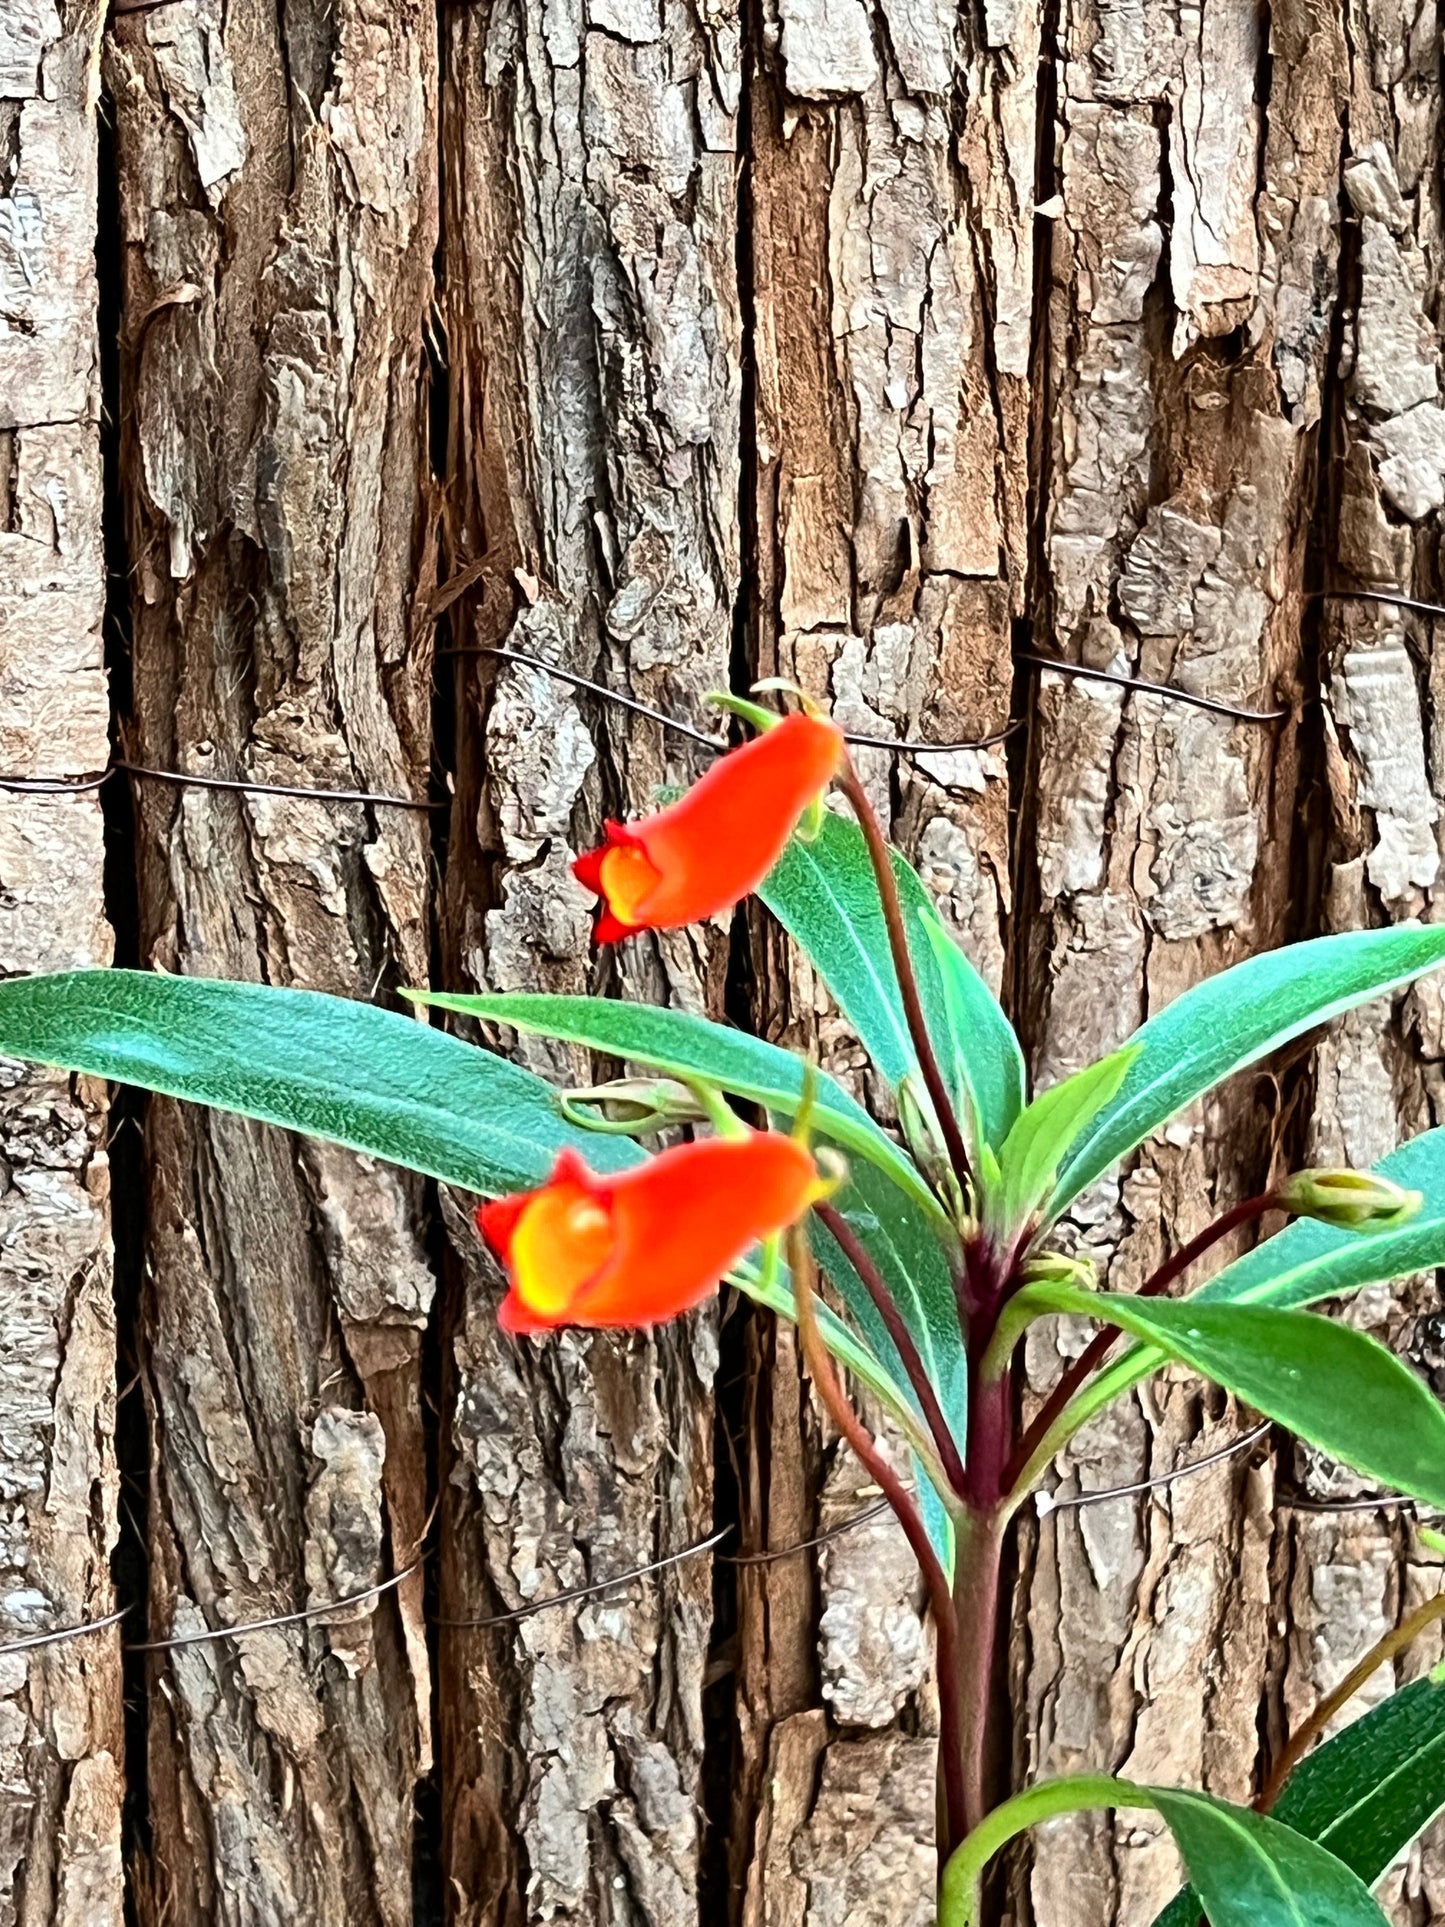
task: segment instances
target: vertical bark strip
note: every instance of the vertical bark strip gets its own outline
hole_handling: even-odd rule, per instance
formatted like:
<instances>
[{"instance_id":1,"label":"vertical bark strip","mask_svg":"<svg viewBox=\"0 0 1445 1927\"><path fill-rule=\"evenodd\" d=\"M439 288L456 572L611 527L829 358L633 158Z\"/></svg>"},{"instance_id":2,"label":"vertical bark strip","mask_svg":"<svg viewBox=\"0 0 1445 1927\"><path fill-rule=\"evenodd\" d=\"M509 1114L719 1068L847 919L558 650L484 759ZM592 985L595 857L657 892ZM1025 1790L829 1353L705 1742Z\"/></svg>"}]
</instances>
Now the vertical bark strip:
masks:
<instances>
[{"instance_id":1,"label":"vertical bark strip","mask_svg":"<svg viewBox=\"0 0 1445 1927\"><path fill-rule=\"evenodd\" d=\"M105 601L95 267L98 5L20 2L0 19L0 681L0 770L13 777L89 772L105 765L108 723L101 629ZM116 1532L114 1312L106 1228L108 1187L102 1089L5 1062L0 1084L0 1643L101 1617L111 1610L109 1558ZM121 1920L121 1708L117 1627L0 1662L0 1919L9 1927L96 1927ZM102 902L102 818L95 793L82 798L0 795L0 970L13 973L106 963L111 940Z\"/></svg>"},{"instance_id":2,"label":"vertical bark strip","mask_svg":"<svg viewBox=\"0 0 1445 1927\"><path fill-rule=\"evenodd\" d=\"M1445 476L1440 334L1440 70L1407 15L1373 2L1344 7L1342 187L1351 245L1345 258L1333 499L1335 586L1441 598L1438 545ZM1445 785L1439 717L1441 643L1436 624L1378 605L1340 599L1326 606L1320 671L1329 816L1324 883L1324 927L1344 930L1439 913L1441 800ZM1340 1680L1356 1654L1441 1584L1439 1563L1423 1553L1397 1512L1388 1507L1333 1518L1301 1510L1292 1516L1288 1552L1289 1639L1280 1692L1283 1717L1295 1717ZM1310 1148L1317 1160L1372 1162L1405 1136L1440 1122L1445 1009L1438 984L1360 1011L1333 1029L1316 1054L1317 1099ZM1440 1379L1438 1281L1426 1276L1408 1291L1363 1293L1346 1314ZM1445 1834L1438 1827L1392 1872L1381 1894L1394 1921L1437 1919L1445 1905ZM1300 1452L1294 1470L1307 1500L1355 1499L1372 1488L1343 1470ZM1390 1689L1389 1672L1372 1681L1347 1716ZM1438 1646L1411 1655L1401 1677L1409 1677L1438 1658Z\"/></svg>"},{"instance_id":3,"label":"vertical bark strip","mask_svg":"<svg viewBox=\"0 0 1445 1927\"><path fill-rule=\"evenodd\" d=\"M133 576L135 712L126 730L133 755L164 768L425 798L429 759L430 657L411 645L425 455L421 362L436 228L434 21L428 7L356 0L316 7L218 3L118 16L106 66L115 101L125 273L125 471ZM160 1102L149 1113L149 1277L142 1339L153 1442L151 1616L157 1636L237 1623L343 1596L414 1557L426 1513L419 1349L434 1287L421 1239L418 1185L381 1166L233 1119ZM143 1917L169 1921L410 1922L414 1782L429 1758L429 1691L419 1578L379 1602L366 1629L299 1626L156 1656L149 1679L151 1860L141 1875ZM428 817L413 810L142 785L138 791L142 956L149 966L368 996L427 975Z\"/></svg>"},{"instance_id":4,"label":"vertical bark strip","mask_svg":"<svg viewBox=\"0 0 1445 1927\"><path fill-rule=\"evenodd\" d=\"M448 563L481 575L451 632L462 650L503 643L723 733L703 694L727 686L738 562L739 322L734 263L738 26L726 5L697 13L678 0L598 0L545 9L501 1L451 14L446 46L447 331L453 377ZM541 1615L490 1635L444 1627L442 1655L450 1882L460 1920L686 1923L699 1909L703 1674L712 1614L707 1564L696 1560L606 1599ZM444 1612L458 1619L511 1609L680 1549L710 1527L715 1313L634 1340L581 1332L515 1346L495 1329L498 1286L460 1213L453 1224L460 1292L448 1335L455 1464L445 1538ZM706 763L697 746L529 668L471 656L457 661L458 760L444 952L448 981L501 989L609 987L621 995L720 1013L727 944L722 930L684 931L591 959L589 899L569 874L571 855L597 841L601 817L643 814L662 785L687 783ZM521 1057L564 1081L593 1081L576 1054L524 1042Z\"/></svg>"},{"instance_id":5,"label":"vertical bark strip","mask_svg":"<svg viewBox=\"0 0 1445 1927\"><path fill-rule=\"evenodd\" d=\"M1029 539L1026 521L1038 16L1031 8L975 14L925 4L825 7L784 0L764 11L751 101L750 208L755 389L756 663L828 700L845 727L885 737L966 744L996 734L1009 722L1011 619L1026 609ZM937 1714L920 1656L919 1586L890 1521L873 1534L837 1544L820 1560L816 1662L831 1718L821 1724L807 1660L816 1607L794 1561L747 1576L741 1589L743 1749L736 1851L745 1856L754 1824L757 1854L741 1876L747 1922L804 1917L813 1926L932 1918L933 1742ZM1002 984L1010 870L1006 749L1002 746L910 755L864 749L856 760L877 809L934 889L947 924L996 986ZM797 1502L798 1470L816 1464L817 1444L800 1435L795 1347L781 1334L764 1347L762 1409L771 1411L745 1524L756 1544L784 1546L810 1523ZM819 1043L830 1068L858 1083L864 1063L803 958L778 956L765 984L767 1032ZM869 1846L844 1872L840 1850L862 1808L869 1810ZM827 1493L856 1491L855 1469L834 1450Z\"/></svg>"}]
</instances>

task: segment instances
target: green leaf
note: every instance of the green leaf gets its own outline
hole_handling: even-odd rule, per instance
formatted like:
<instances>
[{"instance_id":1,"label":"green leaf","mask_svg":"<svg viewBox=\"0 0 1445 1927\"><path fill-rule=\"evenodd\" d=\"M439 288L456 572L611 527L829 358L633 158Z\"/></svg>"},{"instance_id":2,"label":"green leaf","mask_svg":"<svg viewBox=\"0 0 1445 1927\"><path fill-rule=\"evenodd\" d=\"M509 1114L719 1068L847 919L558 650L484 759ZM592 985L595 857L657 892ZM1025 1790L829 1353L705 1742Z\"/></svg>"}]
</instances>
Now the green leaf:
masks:
<instances>
[{"instance_id":1,"label":"green leaf","mask_svg":"<svg viewBox=\"0 0 1445 1927\"><path fill-rule=\"evenodd\" d=\"M1358 1876L1328 1850L1280 1821L1191 1790L1141 1786L1101 1774L1034 1783L992 1810L954 1852L945 1867L940 1892L939 1927L977 1927L983 1871L996 1852L1024 1830L1052 1817L1093 1808L1153 1808L1165 1818L1180 1848L1212 1927L1382 1927L1384 1918Z\"/></svg>"},{"instance_id":2,"label":"green leaf","mask_svg":"<svg viewBox=\"0 0 1445 1927\"><path fill-rule=\"evenodd\" d=\"M901 1199L873 1169L859 1164L832 1202L848 1221L880 1271L914 1340L961 1452L966 1438L967 1400L967 1363L953 1283L946 1255L924 1217ZM812 1220L817 1257L879 1357L895 1367L896 1381L911 1405L915 1402L911 1386L865 1287L820 1221Z\"/></svg>"},{"instance_id":3,"label":"green leaf","mask_svg":"<svg viewBox=\"0 0 1445 1927\"><path fill-rule=\"evenodd\" d=\"M1273 1817L1324 1846L1368 1885L1372 1885L1445 1804L1445 1684L1425 1677L1401 1689L1311 1753L1291 1775L1275 1807ZM1199 1927L1200 1903L1192 1889L1186 1887L1157 1918L1153 1927Z\"/></svg>"},{"instance_id":4,"label":"green leaf","mask_svg":"<svg viewBox=\"0 0 1445 1927\"><path fill-rule=\"evenodd\" d=\"M794 837L757 894L813 962L882 1076L894 1089L918 1066L893 968L885 921L864 839L856 823L829 811L816 838L807 844ZM959 962L951 971L952 991L947 993L929 926L938 922L936 910L916 872L895 851L892 855L924 1017L937 1055L956 1072L951 1095L962 1105L966 1091L957 1077L958 1058L948 996L966 1033L961 1042L985 1136L998 1142L1007 1131L1022 1093L1023 1068L1018 1042L1006 1017L966 958L949 943Z\"/></svg>"},{"instance_id":5,"label":"green leaf","mask_svg":"<svg viewBox=\"0 0 1445 1927\"><path fill-rule=\"evenodd\" d=\"M942 923L930 902L917 915L938 967L949 1050L942 1054L943 1071L950 1088L975 1116L985 1145L1000 1146L1025 1106L1026 1068L1017 1035L991 991ZM906 915L910 899L904 897Z\"/></svg>"},{"instance_id":6,"label":"green leaf","mask_svg":"<svg viewBox=\"0 0 1445 1927\"><path fill-rule=\"evenodd\" d=\"M597 1170L616 1170L639 1161L643 1154L629 1140L592 1136L566 1123L550 1086L530 1072L406 1016L322 993L116 969L23 978L0 983L0 1053L135 1085L336 1142L474 1191L495 1194L527 1189L545 1179L562 1147L576 1148Z\"/></svg>"},{"instance_id":7,"label":"green leaf","mask_svg":"<svg viewBox=\"0 0 1445 1927\"><path fill-rule=\"evenodd\" d=\"M417 1002L587 1047L672 1075L694 1075L789 1119L795 1115L804 1090L805 1062L789 1051L695 1015L608 999L523 993L468 995L407 990L403 994ZM912 1162L833 1078L815 1073L816 1129L846 1152L875 1164L927 1214L940 1218L940 1206Z\"/></svg>"},{"instance_id":8,"label":"green leaf","mask_svg":"<svg viewBox=\"0 0 1445 1927\"><path fill-rule=\"evenodd\" d=\"M1385 1917L1358 1876L1324 1848L1277 1820L1191 1791L1150 1788L1150 1799L1171 1828L1212 1927L1383 1927Z\"/></svg>"},{"instance_id":9,"label":"green leaf","mask_svg":"<svg viewBox=\"0 0 1445 1927\"><path fill-rule=\"evenodd\" d=\"M1445 962L1445 927L1402 926L1326 937L1255 956L1184 993L1134 1035L1140 1052L1115 1098L1099 1113L1074 1147L1049 1204L1052 1216L1167 1120L1221 1080L1313 1026L1409 982Z\"/></svg>"},{"instance_id":10,"label":"green leaf","mask_svg":"<svg viewBox=\"0 0 1445 1927\"><path fill-rule=\"evenodd\" d=\"M1192 1303L1264 1303L1284 1308L1303 1306L1323 1298L1354 1292L1364 1287L1445 1266L1445 1132L1445 1128L1425 1132L1382 1160L1374 1169L1400 1185L1424 1193L1422 1208L1399 1227L1361 1232L1333 1228L1314 1220L1297 1220L1218 1273L1187 1300Z\"/></svg>"},{"instance_id":11,"label":"green leaf","mask_svg":"<svg viewBox=\"0 0 1445 1927\"><path fill-rule=\"evenodd\" d=\"M1056 1308L1089 1313L1117 1325L1185 1363L1312 1444L1395 1490L1445 1506L1445 1409L1400 1359L1368 1336L1312 1313L1256 1305L1202 1304L1197 1298L1175 1301L1058 1288L1047 1294Z\"/></svg>"},{"instance_id":12,"label":"green leaf","mask_svg":"<svg viewBox=\"0 0 1445 1927\"><path fill-rule=\"evenodd\" d=\"M817 837L808 844L793 838L757 894L809 956L883 1077L894 1088L917 1065L892 964L885 922L862 834L855 823L829 811ZM935 968L929 974L935 995L931 1012L921 983L930 1030L943 1013Z\"/></svg>"},{"instance_id":13,"label":"green leaf","mask_svg":"<svg viewBox=\"0 0 1445 1927\"><path fill-rule=\"evenodd\" d=\"M1132 1045L1089 1066L1046 1090L1021 1113L1000 1149L997 1204L987 1210L1002 1243L1010 1243L1050 1191L1060 1165L1079 1135L1118 1092L1139 1049Z\"/></svg>"}]
</instances>

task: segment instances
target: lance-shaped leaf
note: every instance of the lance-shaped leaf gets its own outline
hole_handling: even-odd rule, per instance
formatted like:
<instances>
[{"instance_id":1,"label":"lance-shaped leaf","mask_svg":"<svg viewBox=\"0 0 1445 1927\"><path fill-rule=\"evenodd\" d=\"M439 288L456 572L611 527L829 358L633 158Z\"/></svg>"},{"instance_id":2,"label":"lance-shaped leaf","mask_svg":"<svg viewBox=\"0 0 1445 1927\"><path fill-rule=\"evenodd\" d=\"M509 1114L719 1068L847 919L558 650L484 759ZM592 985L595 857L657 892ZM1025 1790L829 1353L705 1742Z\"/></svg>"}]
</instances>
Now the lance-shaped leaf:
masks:
<instances>
[{"instance_id":1,"label":"lance-shaped leaf","mask_svg":"<svg viewBox=\"0 0 1445 1927\"><path fill-rule=\"evenodd\" d=\"M1049 1206L1053 1215L1177 1112L1230 1074L1313 1026L1405 984L1445 962L1445 928L1403 924L1384 929L1329 936L1255 956L1185 992L1134 1034L1139 1053L1116 1096L1081 1135L1061 1172Z\"/></svg>"},{"instance_id":2,"label":"lance-shaped leaf","mask_svg":"<svg viewBox=\"0 0 1445 1927\"><path fill-rule=\"evenodd\" d=\"M926 1220L892 1190L874 1169L858 1164L832 1203L844 1216L877 1267L917 1345L924 1366L959 1448L966 1439L967 1364L952 1276L944 1253ZM814 1219L814 1246L819 1262L837 1288L879 1358L890 1362L905 1397L914 1402L910 1384L866 1289L822 1223Z\"/></svg>"},{"instance_id":3,"label":"lance-shaped leaf","mask_svg":"<svg viewBox=\"0 0 1445 1927\"><path fill-rule=\"evenodd\" d=\"M409 990L402 993L417 1002L587 1047L674 1076L695 1076L787 1119L796 1115L807 1082L805 1062L794 1053L696 1015L610 999L526 993L458 994ZM833 1078L814 1073L815 1128L846 1152L877 1165L925 1213L937 1219L941 1210L914 1164Z\"/></svg>"},{"instance_id":4,"label":"lance-shaped leaf","mask_svg":"<svg viewBox=\"0 0 1445 1927\"><path fill-rule=\"evenodd\" d=\"M1069 1149L1120 1089L1139 1048L1131 1045L1075 1073L1042 1093L1019 1115L998 1155L998 1179L991 1186L987 1212L1002 1244L1011 1244L1032 1213L1042 1204Z\"/></svg>"},{"instance_id":5,"label":"lance-shaped leaf","mask_svg":"<svg viewBox=\"0 0 1445 1927\"><path fill-rule=\"evenodd\" d=\"M1152 1803L1170 1826L1212 1927L1384 1927L1385 1917L1358 1876L1326 1850L1279 1821L1198 1793L1152 1788Z\"/></svg>"},{"instance_id":6,"label":"lance-shaped leaf","mask_svg":"<svg viewBox=\"0 0 1445 1927\"><path fill-rule=\"evenodd\" d=\"M917 903L910 891L899 885L906 917L914 907L938 968L949 1048L941 1056L950 1089L976 1124L984 1143L996 1148L1002 1144L1024 1108L1027 1084L1026 1066L1016 1033L988 986L944 926L931 902Z\"/></svg>"},{"instance_id":7,"label":"lance-shaped leaf","mask_svg":"<svg viewBox=\"0 0 1445 1927\"><path fill-rule=\"evenodd\" d=\"M1308 1442L1385 1485L1437 1505L1445 1505L1445 1409L1401 1360L1369 1336L1312 1313L1257 1305L1211 1304L1090 1292L1067 1286L1028 1287L1028 1296L1037 1304L1097 1317L1118 1326L1211 1379Z\"/></svg>"},{"instance_id":8,"label":"lance-shaped leaf","mask_svg":"<svg viewBox=\"0 0 1445 1927\"><path fill-rule=\"evenodd\" d=\"M1274 1817L1328 1849L1366 1884L1371 1886L1445 1805L1445 1681L1424 1677L1399 1690L1310 1754L1291 1775L1274 1808ZM1200 1900L1192 1888L1185 1888L1156 1919L1153 1927L1200 1927Z\"/></svg>"},{"instance_id":9,"label":"lance-shaped leaf","mask_svg":"<svg viewBox=\"0 0 1445 1927\"><path fill-rule=\"evenodd\" d=\"M895 1088L918 1067L892 963L885 921L864 839L855 822L827 811L819 834L809 843L795 837L757 894L809 956L884 1079ZM961 952L952 973L952 1004L968 1034L956 1040L950 1021L950 1002L927 926L938 915L917 873L895 852L892 859L927 1027L945 1071L964 1060L986 1139L1001 1143L1021 1101L1023 1070L1017 1038L998 1004ZM964 1105L965 1091L956 1086L952 1095Z\"/></svg>"},{"instance_id":10,"label":"lance-shaped leaf","mask_svg":"<svg viewBox=\"0 0 1445 1927\"><path fill-rule=\"evenodd\" d=\"M594 1136L565 1122L551 1087L530 1072L412 1018L323 993L115 969L22 978L0 983L0 1053L126 1083L324 1138L477 1192L498 1194L529 1188L547 1177L560 1149L571 1146L599 1171L623 1169L644 1155L626 1139Z\"/></svg>"}]
</instances>

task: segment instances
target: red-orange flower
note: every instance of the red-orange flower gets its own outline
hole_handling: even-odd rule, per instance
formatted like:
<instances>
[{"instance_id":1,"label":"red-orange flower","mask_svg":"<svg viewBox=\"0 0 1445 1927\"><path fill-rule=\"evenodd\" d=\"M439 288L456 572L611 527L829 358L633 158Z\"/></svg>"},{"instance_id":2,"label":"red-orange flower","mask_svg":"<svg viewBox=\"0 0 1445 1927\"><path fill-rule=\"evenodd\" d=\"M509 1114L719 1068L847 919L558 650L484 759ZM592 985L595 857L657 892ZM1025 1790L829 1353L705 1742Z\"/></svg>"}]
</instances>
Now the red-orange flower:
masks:
<instances>
[{"instance_id":1,"label":"red-orange flower","mask_svg":"<svg viewBox=\"0 0 1445 1927\"><path fill-rule=\"evenodd\" d=\"M759 885L779 858L800 817L838 772L844 755L844 736L833 722L797 712L721 759L678 801L661 812L631 824L606 823L604 844L574 861L574 875L604 900L594 934L600 942L614 942L638 930L680 928L731 908Z\"/></svg>"},{"instance_id":2,"label":"red-orange flower","mask_svg":"<svg viewBox=\"0 0 1445 1927\"><path fill-rule=\"evenodd\" d=\"M751 1245L795 1222L825 1190L812 1157L800 1142L777 1133L759 1132L742 1139L714 1138L673 1148L622 1174L600 1178L571 1150L561 1153L549 1182L534 1191L483 1205L477 1215L482 1235L508 1269L512 1286L498 1314L504 1330L531 1333L565 1325L651 1327L700 1304Z\"/></svg>"}]
</instances>

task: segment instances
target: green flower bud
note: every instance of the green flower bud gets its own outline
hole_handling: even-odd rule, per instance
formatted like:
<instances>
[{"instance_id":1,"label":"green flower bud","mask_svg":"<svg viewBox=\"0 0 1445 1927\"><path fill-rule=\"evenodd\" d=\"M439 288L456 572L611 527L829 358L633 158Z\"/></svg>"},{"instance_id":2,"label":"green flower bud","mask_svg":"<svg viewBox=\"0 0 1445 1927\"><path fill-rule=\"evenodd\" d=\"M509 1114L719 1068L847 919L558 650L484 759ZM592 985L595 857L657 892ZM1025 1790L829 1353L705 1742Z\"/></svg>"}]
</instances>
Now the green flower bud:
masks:
<instances>
[{"instance_id":1,"label":"green flower bud","mask_svg":"<svg viewBox=\"0 0 1445 1927\"><path fill-rule=\"evenodd\" d=\"M1280 1206L1294 1215L1313 1218L1336 1227L1354 1229L1384 1229L1404 1223L1416 1213L1424 1200L1420 1192L1403 1188L1378 1175L1345 1169L1308 1169L1293 1174L1278 1190Z\"/></svg>"},{"instance_id":2,"label":"green flower bud","mask_svg":"<svg viewBox=\"0 0 1445 1927\"><path fill-rule=\"evenodd\" d=\"M1097 1273L1093 1261L1087 1258L1071 1256L1055 1252L1041 1252L1027 1259L1023 1264L1020 1275L1025 1284L1040 1283L1056 1283L1092 1290L1097 1287Z\"/></svg>"},{"instance_id":3,"label":"green flower bud","mask_svg":"<svg viewBox=\"0 0 1445 1927\"><path fill-rule=\"evenodd\" d=\"M664 1078L620 1078L604 1084L559 1093L559 1107L564 1117L575 1126L601 1134L644 1135L678 1124L706 1121L708 1113L694 1092L677 1081Z\"/></svg>"}]
</instances>

